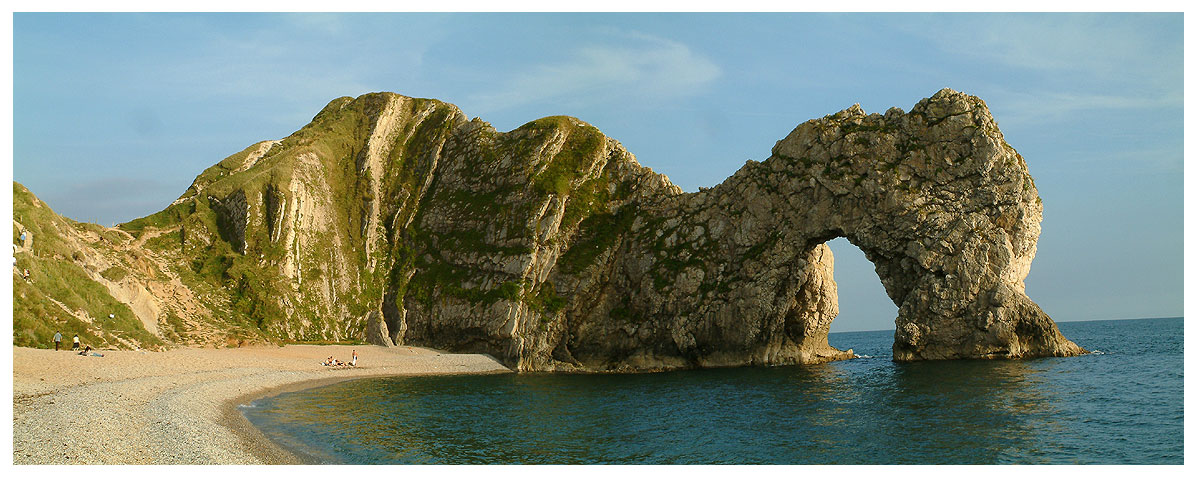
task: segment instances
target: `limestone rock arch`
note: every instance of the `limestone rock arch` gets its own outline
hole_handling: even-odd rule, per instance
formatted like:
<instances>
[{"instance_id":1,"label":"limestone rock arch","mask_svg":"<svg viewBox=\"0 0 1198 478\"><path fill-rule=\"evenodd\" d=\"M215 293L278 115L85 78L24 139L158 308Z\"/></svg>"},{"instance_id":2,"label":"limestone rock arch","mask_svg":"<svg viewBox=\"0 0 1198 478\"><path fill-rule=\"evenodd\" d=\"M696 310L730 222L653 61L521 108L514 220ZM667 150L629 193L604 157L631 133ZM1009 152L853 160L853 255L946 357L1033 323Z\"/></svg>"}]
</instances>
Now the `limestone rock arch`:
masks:
<instances>
[{"instance_id":1,"label":"limestone rock arch","mask_svg":"<svg viewBox=\"0 0 1198 478\"><path fill-rule=\"evenodd\" d=\"M899 307L894 344L894 360L1060 356L1086 352L1060 334L1052 320L1026 295L1023 280L1029 272L1040 230L1042 205L1024 159L1006 143L983 100L947 89L919 102L908 114L894 107L885 114L865 114L859 106L800 125L774 147L770 158L760 163L750 162L722 185L679 200L681 208L708 222L738 222L735 232L716 239L734 245L779 242L788 246L772 251L810 265L800 273L807 281L830 280L830 266L820 267L821 258L831 258L822 245L831 238L844 237L860 248L873 264L890 298ZM784 327L782 342L826 342L827 327L836 308L823 306L821 314L795 312L814 308L798 303L783 316L808 316L805 327ZM796 295L817 303L835 303L835 287L821 287L822 297L813 297L802 287ZM815 336L793 334L793 328L816 332Z\"/></svg>"},{"instance_id":2,"label":"limestone rock arch","mask_svg":"<svg viewBox=\"0 0 1198 478\"><path fill-rule=\"evenodd\" d=\"M636 202L637 215L598 277L580 279L579 295L600 298L569 310L566 332L550 340L557 356L589 369L631 369L823 362L853 356L827 345L827 333L838 308L828 240L843 236L865 253L897 308L894 360L1068 356L1086 352L1060 334L1052 320L1025 294L1024 281L1036 251L1043 208L1024 159L1006 143L983 100L947 89L917 103L909 113L894 107L884 114L867 114L858 106L799 125L773 148L770 159L748 163L722 184L693 194L674 194Z\"/></svg>"},{"instance_id":3,"label":"limestone rock arch","mask_svg":"<svg viewBox=\"0 0 1198 478\"><path fill-rule=\"evenodd\" d=\"M884 115L867 115L857 106L827 118L802 125L777 144L770 159L799 170L806 157L827 164L827 170L813 173L806 183L791 180L791 192L815 206L804 214L794 209L781 220L820 241L829 235L846 237L873 262L890 298L899 306L894 347L895 360L1012 357L1079 354L1085 351L1061 335L1052 321L1025 293L1024 283L1036 251L1043 208L1024 159L1007 144L983 100L946 89L917 104L909 114L893 108Z\"/></svg>"}]
</instances>

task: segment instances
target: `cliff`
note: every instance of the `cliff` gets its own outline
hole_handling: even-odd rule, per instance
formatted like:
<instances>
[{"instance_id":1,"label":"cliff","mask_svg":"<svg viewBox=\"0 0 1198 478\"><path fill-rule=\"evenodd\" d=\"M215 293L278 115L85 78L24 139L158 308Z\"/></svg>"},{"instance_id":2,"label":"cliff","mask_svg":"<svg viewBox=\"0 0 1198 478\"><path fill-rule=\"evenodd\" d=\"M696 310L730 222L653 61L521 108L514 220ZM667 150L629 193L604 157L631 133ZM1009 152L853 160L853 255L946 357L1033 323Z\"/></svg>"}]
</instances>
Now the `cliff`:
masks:
<instances>
[{"instance_id":1,"label":"cliff","mask_svg":"<svg viewBox=\"0 0 1198 478\"><path fill-rule=\"evenodd\" d=\"M411 344L494 355L517 370L651 370L690 367L821 362L852 357L827 345L827 331L838 310L828 240L845 236L873 262L890 298L899 305L894 346L895 360L1018 357L1083 354L1025 294L1023 282L1035 253L1042 207L1025 162L1004 140L983 101L945 89L911 109L867 115L858 106L799 125L761 162L750 161L720 185L687 194L593 127L572 117L549 117L503 133L443 102L383 93L335 99L301 130L282 140L258 143L204 171L178 200L161 212L95 234L112 236L108 242L75 241L99 259L79 264L91 280L101 282L117 302L132 303L138 296L155 307L129 308L152 333L128 343L219 343L285 340L363 340L382 345ZM102 276L113 267L125 272L115 282ZM118 297L116 289L148 292Z\"/></svg>"}]
</instances>

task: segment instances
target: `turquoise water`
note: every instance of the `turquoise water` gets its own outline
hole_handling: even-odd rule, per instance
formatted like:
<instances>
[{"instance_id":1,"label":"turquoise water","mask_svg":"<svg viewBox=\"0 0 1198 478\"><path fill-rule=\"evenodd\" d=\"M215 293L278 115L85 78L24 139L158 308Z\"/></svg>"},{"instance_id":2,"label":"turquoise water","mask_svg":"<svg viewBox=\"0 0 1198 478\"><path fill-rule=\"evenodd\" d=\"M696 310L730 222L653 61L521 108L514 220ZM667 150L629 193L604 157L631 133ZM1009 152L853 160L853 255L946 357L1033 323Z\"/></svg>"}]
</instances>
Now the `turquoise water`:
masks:
<instances>
[{"instance_id":1,"label":"turquoise water","mask_svg":"<svg viewBox=\"0 0 1198 478\"><path fill-rule=\"evenodd\" d=\"M898 364L890 360L891 331L832 333L829 342L840 348L852 348L864 358L814 366L721 369L623 375L537 374L363 379L259 400L242 409L246 417L274 441L315 463L386 464L1166 464L1183 463L1183 322L1181 318L1059 323L1062 333L1084 347L1102 352L1085 356L1014 361L953 361Z\"/></svg>"}]
</instances>

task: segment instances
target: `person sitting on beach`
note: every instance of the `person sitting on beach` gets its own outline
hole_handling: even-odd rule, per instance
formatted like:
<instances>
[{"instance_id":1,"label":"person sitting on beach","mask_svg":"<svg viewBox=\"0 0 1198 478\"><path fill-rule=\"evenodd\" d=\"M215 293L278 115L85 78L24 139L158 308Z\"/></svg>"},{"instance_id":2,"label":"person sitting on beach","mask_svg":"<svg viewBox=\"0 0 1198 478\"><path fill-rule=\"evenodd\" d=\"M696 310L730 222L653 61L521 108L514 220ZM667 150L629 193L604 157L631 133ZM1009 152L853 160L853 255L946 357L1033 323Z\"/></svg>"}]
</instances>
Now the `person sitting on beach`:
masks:
<instances>
[{"instance_id":1,"label":"person sitting on beach","mask_svg":"<svg viewBox=\"0 0 1198 478\"><path fill-rule=\"evenodd\" d=\"M332 356L331 356L326 359L327 360L321 364L323 365L333 367L345 365L345 364Z\"/></svg>"},{"instance_id":2,"label":"person sitting on beach","mask_svg":"<svg viewBox=\"0 0 1198 478\"><path fill-rule=\"evenodd\" d=\"M83 350L81 350L78 354L82 356L86 356L91 352L92 348L90 345L86 345Z\"/></svg>"}]
</instances>

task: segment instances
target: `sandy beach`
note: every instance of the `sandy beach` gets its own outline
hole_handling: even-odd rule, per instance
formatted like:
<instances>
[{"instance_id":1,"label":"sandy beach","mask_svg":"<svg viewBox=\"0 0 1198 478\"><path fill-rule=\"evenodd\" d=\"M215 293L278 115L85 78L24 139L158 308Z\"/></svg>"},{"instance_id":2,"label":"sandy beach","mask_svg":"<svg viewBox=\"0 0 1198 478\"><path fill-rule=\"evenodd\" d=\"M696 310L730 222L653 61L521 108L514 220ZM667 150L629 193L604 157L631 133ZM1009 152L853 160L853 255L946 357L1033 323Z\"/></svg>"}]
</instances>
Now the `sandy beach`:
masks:
<instances>
[{"instance_id":1,"label":"sandy beach","mask_svg":"<svg viewBox=\"0 0 1198 478\"><path fill-rule=\"evenodd\" d=\"M486 355L448 354L424 348L408 347L288 345L221 349L180 348L164 352L132 351L100 351L104 357L80 356L73 352L13 347L13 464L297 464L300 459L274 445L244 419L236 407L261 397L354 378L385 376L441 374L506 373L511 371ZM360 355L357 368L328 368L319 363L330 355L344 361L349 359L353 349Z\"/></svg>"}]
</instances>

